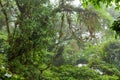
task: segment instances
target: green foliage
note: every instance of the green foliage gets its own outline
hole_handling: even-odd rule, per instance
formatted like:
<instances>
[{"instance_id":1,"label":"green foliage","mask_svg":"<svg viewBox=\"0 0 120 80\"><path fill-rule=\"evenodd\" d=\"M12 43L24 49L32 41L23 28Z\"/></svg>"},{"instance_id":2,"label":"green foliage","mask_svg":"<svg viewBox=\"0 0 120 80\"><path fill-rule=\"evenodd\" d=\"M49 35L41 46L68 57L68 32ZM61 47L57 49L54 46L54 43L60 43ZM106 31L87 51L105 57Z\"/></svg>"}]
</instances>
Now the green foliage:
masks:
<instances>
[{"instance_id":1,"label":"green foliage","mask_svg":"<svg viewBox=\"0 0 120 80\"><path fill-rule=\"evenodd\" d=\"M114 22L111 27L112 30L116 31L117 35L120 35L120 17L118 17L118 19L114 21Z\"/></svg>"},{"instance_id":2,"label":"green foliage","mask_svg":"<svg viewBox=\"0 0 120 80\"><path fill-rule=\"evenodd\" d=\"M108 21L104 22L104 21L99 24L98 25L99 21L98 13L93 9L89 8L85 9L81 8L76 8L72 6L67 3L68 0L60 0L60 5L58 5L58 10L54 9L53 11L53 5L51 5L49 0L0 0L0 27L4 27L8 30L9 30L10 27L10 31L5 31L5 33L0 32L0 79L7 80L90 80L115 80L119 79L120 73L119 67L120 57L119 53L120 43L116 42L111 42L108 44L103 44L101 49L101 45L92 45L96 43L94 39L94 42L92 39L95 38L96 31L98 32L100 28L101 24L110 25L111 24L107 24L112 21L112 18L107 15L104 10L101 12ZM82 0L87 6L89 2L96 6L100 6L101 2L105 2L109 6L113 0L105 0L107 1L99 0ZM85 63L87 66L78 67L76 64L77 63L77 60L81 60L86 61ZM114 30L119 30L119 20L113 23L114 27L111 28ZM53 59L55 55L54 54L56 53L60 53L60 56L55 59ZM82 37L82 34L85 34L87 32L91 34L86 37ZM94 69L98 69L104 73L102 75ZM57 50L57 48L60 49L59 45L63 45L63 44L66 46L61 48L63 49ZM57 63L57 65L61 65L59 67L55 67L51 64L55 64L53 63ZM69 44L65 45L63 41L67 42L67 39ZM59 33L58 37L56 37L55 33ZM58 40L58 44L57 44L53 41ZM115 1L116 4L120 1L116 0ZM92 40L89 44L88 40ZM8 33L8 36L6 36L6 33ZM53 26L57 26L56 28ZM89 39L90 35L91 39ZM64 65L66 64L70 64L68 65ZM92 42L93 41L93 44L91 44ZM2 11L3 14L1 14ZM65 2L64 4L63 1ZM78 16L75 15L77 14ZM77 19L72 19L75 18ZM64 63L65 60L65 64Z\"/></svg>"},{"instance_id":3,"label":"green foliage","mask_svg":"<svg viewBox=\"0 0 120 80\"><path fill-rule=\"evenodd\" d=\"M68 64L75 64L77 59L78 59L79 52L80 52L78 44L77 46L77 41L76 40L72 40L69 42L70 43L66 45L64 49L63 56L65 60L65 63Z\"/></svg>"},{"instance_id":4,"label":"green foliage","mask_svg":"<svg viewBox=\"0 0 120 80\"><path fill-rule=\"evenodd\" d=\"M80 68L69 65L65 65L67 66L62 66L58 68L54 67L50 70L54 71L52 72L52 76L49 76L53 78L51 79L46 79L49 80L55 79L58 80L69 80L67 79L72 80L77 80L81 79L82 80L95 79L96 80L96 79L98 76L98 74L93 70L87 67L84 67Z\"/></svg>"},{"instance_id":5,"label":"green foliage","mask_svg":"<svg viewBox=\"0 0 120 80\"><path fill-rule=\"evenodd\" d=\"M0 65L0 79L5 80L25 80L22 76L14 74L12 74L9 70L2 66L2 68Z\"/></svg>"},{"instance_id":6,"label":"green foliage","mask_svg":"<svg viewBox=\"0 0 120 80\"><path fill-rule=\"evenodd\" d=\"M4 21L4 16L3 15L0 15L0 31L5 24ZM1 14L1 11L0 13Z\"/></svg>"},{"instance_id":7,"label":"green foliage","mask_svg":"<svg viewBox=\"0 0 120 80\"><path fill-rule=\"evenodd\" d=\"M118 77L113 75L113 76L104 75L99 79L102 80L119 80L119 78Z\"/></svg>"},{"instance_id":8,"label":"green foliage","mask_svg":"<svg viewBox=\"0 0 120 80\"><path fill-rule=\"evenodd\" d=\"M114 64L110 64L104 61L104 60L99 59L95 58L97 59L94 58L92 59L90 59L88 65L90 67L94 69L98 69L103 72L103 74L109 75L113 75L120 76L120 72Z\"/></svg>"},{"instance_id":9,"label":"green foliage","mask_svg":"<svg viewBox=\"0 0 120 80\"><path fill-rule=\"evenodd\" d=\"M119 70L120 64L119 66L120 62L119 64L120 58L120 44L119 40L114 40L116 41L111 41L107 42L103 48L103 52L102 56L103 60L109 63L113 64L117 67L118 67Z\"/></svg>"},{"instance_id":10,"label":"green foliage","mask_svg":"<svg viewBox=\"0 0 120 80\"><path fill-rule=\"evenodd\" d=\"M2 55L0 52L0 79L5 80L24 80L24 78L20 75L12 74L14 73L10 72L11 71L7 68L5 67L7 67L6 62L6 55L2 53Z\"/></svg>"},{"instance_id":11,"label":"green foliage","mask_svg":"<svg viewBox=\"0 0 120 80\"><path fill-rule=\"evenodd\" d=\"M102 4L106 4L107 7L112 5L112 3L115 3L117 9L119 9L120 7L119 1L120 2L119 0L81 0L83 1L85 6L89 4L90 3L94 5L96 7L100 7L102 2Z\"/></svg>"},{"instance_id":12,"label":"green foliage","mask_svg":"<svg viewBox=\"0 0 120 80\"><path fill-rule=\"evenodd\" d=\"M78 64L80 63L87 64L88 62L93 60L94 61L94 59L96 59L97 58L97 60L100 60L101 58L100 55L102 53L102 50L99 45L87 44L86 45L83 50L81 50L78 53L79 58L78 58L78 62L77 62ZM78 62L80 62L78 63Z\"/></svg>"},{"instance_id":13,"label":"green foliage","mask_svg":"<svg viewBox=\"0 0 120 80\"><path fill-rule=\"evenodd\" d=\"M54 34L54 30L52 22L54 17L53 18L53 13L51 16L52 10L52 9L51 5L50 5L48 0L41 1L37 0L34 1L32 0L27 1L27 2L23 0L19 1L17 0L13 2L17 3L14 5L18 7L19 14L15 14L17 15L17 19L15 23L16 25L11 34L9 40L9 47L6 51L7 55L8 63L7 62L9 70L13 73L24 76L27 80L31 79L34 80L39 79L40 71L41 70L45 68L46 64L50 63L48 62L50 61L46 60L48 51L48 48L51 43L53 39ZM22 11L21 9L22 7Z\"/></svg>"},{"instance_id":14,"label":"green foliage","mask_svg":"<svg viewBox=\"0 0 120 80\"><path fill-rule=\"evenodd\" d=\"M105 80L118 80L119 79L119 75L113 74L114 75L102 74L104 75L99 74L96 70L95 72L95 69L87 67L83 67L85 66L78 68L80 67L68 65L62 65L64 66L56 67L51 67L51 69L49 70L47 70L43 73L42 78L42 79L49 80L69 80L67 79L72 80L86 80L90 79L95 80L102 80L100 79Z\"/></svg>"}]
</instances>

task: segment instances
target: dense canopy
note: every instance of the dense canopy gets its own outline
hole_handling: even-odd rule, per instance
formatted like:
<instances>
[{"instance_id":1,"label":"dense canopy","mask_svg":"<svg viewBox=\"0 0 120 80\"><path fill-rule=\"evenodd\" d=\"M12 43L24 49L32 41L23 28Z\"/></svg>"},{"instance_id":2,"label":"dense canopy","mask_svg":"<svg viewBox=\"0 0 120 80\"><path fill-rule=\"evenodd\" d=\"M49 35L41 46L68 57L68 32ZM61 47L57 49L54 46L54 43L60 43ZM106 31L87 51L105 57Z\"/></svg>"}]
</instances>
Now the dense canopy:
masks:
<instances>
[{"instance_id":1,"label":"dense canopy","mask_svg":"<svg viewBox=\"0 0 120 80\"><path fill-rule=\"evenodd\" d=\"M120 33L120 0L0 0L0 80L119 80L120 78L120 37L119 39Z\"/></svg>"}]
</instances>

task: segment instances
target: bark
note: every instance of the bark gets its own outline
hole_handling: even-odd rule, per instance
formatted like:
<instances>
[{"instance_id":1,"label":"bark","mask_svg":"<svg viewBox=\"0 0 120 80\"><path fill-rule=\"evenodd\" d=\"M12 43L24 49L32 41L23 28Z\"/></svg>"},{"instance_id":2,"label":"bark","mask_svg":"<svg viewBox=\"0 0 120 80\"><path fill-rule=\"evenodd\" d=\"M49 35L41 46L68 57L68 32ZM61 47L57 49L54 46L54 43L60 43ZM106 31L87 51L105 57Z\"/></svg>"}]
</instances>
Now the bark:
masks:
<instances>
[{"instance_id":1,"label":"bark","mask_svg":"<svg viewBox=\"0 0 120 80\"><path fill-rule=\"evenodd\" d=\"M10 35L10 31L9 24L9 20L6 10L4 9L4 5L3 5L1 0L0 1L0 5L2 9L3 10L1 10L5 17L6 29L7 29L8 37L9 39Z\"/></svg>"}]
</instances>

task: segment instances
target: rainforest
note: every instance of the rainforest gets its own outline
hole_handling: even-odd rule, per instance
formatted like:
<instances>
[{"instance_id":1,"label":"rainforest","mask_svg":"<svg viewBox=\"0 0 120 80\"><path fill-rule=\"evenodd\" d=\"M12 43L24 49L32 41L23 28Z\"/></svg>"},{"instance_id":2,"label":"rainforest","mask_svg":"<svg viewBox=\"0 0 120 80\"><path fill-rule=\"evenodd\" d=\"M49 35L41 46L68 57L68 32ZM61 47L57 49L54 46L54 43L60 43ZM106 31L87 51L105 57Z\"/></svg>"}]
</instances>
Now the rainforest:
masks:
<instances>
[{"instance_id":1,"label":"rainforest","mask_svg":"<svg viewBox=\"0 0 120 80\"><path fill-rule=\"evenodd\" d=\"M120 80L120 0L0 0L0 80Z\"/></svg>"}]
</instances>

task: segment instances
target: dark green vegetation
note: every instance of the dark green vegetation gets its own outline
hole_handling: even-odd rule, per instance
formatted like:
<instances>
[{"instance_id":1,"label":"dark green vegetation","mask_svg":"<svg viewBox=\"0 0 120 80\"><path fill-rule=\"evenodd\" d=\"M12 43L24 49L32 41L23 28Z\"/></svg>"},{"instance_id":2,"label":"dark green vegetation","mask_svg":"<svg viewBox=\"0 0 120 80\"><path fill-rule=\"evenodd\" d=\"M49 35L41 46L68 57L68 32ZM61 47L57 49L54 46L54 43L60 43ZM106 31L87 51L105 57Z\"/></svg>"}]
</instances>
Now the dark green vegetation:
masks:
<instances>
[{"instance_id":1,"label":"dark green vegetation","mask_svg":"<svg viewBox=\"0 0 120 80\"><path fill-rule=\"evenodd\" d=\"M78 7L72 4L74 0L55 0L52 2L54 0L0 0L0 80L120 80L120 40L119 36L120 34L120 14L119 16L120 0L79 0L81 4Z\"/></svg>"}]
</instances>

